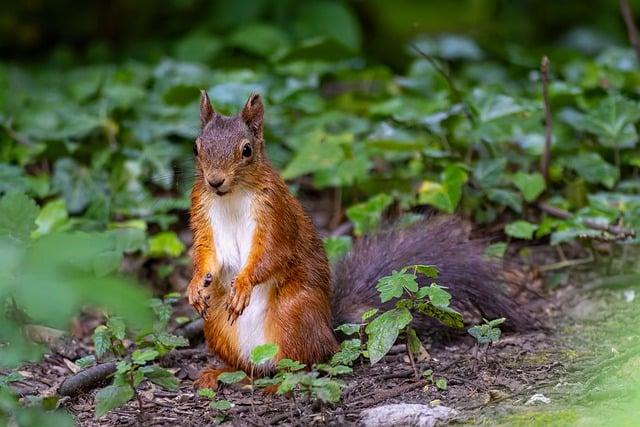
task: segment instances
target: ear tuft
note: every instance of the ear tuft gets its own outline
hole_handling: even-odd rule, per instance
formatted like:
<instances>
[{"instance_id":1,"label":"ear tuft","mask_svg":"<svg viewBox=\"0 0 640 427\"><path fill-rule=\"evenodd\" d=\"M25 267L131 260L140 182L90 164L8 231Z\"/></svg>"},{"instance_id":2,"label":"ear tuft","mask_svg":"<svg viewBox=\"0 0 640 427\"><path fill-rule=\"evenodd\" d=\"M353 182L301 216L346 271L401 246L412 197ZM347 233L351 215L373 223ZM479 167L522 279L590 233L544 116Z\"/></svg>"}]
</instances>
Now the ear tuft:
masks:
<instances>
[{"instance_id":1,"label":"ear tuft","mask_svg":"<svg viewBox=\"0 0 640 427\"><path fill-rule=\"evenodd\" d=\"M264 116L264 108L261 97L257 92L253 92L249 97L241 113L241 117L257 138L258 137L262 137Z\"/></svg>"},{"instance_id":2,"label":"ear tuft","mask_svg":"<svg viewBox=\"0 0 640 427\"><path fill-rule=\"evenodd\" d=\"M207 123L213 118L215 112L212 106L208 94L203 88L200 92L201 95L200 100L200 115L201 127L204 128Z\"/></svg>"}]
</instances>

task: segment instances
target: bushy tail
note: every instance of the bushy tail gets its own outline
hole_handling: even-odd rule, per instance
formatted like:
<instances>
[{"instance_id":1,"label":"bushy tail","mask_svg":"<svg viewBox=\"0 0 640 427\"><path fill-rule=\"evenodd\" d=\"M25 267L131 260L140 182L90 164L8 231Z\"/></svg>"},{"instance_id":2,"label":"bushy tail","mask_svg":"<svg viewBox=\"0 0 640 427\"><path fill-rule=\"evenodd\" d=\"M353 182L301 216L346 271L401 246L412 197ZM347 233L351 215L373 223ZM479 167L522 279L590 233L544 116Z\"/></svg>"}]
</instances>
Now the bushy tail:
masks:
<instances>
[{"instance_id":1,"label":"bushy tail","mask_svg":"<svg viewBox=\"0 0 640 427\"><path fill-rule=\"evenodd\" d=\"M506 317L505 328L513 330L533 329L535 323L517 304L514 300L506 295L502 282L503 272L502 262L489 260L484 255L485 241L469 239L470 226L459 218L448 216L437 216L416 222L407 228L394 227L359 239L348 254L335 266L334 275L333 316L335 325L360 322L362 313L370 308L377 307L387 309L393 307L393 302L382 305L375 285L379 279L402 267L416 264L435 265L439 270L438 284L447 287L452 295L452 306L463 313L476 312L489 319ZM417 315L415 327L419 330L429 328L433 323Z\"/></svg>"}]
</instances>

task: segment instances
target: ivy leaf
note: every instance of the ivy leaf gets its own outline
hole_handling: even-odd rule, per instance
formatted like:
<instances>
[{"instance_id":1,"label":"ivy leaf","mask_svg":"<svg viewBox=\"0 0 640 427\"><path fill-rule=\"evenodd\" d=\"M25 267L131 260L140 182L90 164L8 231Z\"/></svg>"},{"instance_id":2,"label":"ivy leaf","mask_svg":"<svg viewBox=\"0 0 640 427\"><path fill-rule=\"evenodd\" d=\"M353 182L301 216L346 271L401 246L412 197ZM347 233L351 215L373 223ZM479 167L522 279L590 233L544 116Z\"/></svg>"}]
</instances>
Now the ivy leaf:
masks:
<instances>
[{"instance_id":1,"label":"ivy leaf","mask_svg":"<svg viewBox=\"0 0 640 427\"><path fill-rule=\"evenodd\" d=\"M102 389L96 394L95 403L96 407L95 412L95 418L98 419L111 410L121 406L130 400L134 395L134 389L128 384L123 384L121 385L111 385Z\"/></svg>"},{"instance_id":2,"label":"ivy leaf","mask_svg":"<svg viewBox=\"0 0 640 427\"><path fill-rule=\"evenodd\" d=\"M540 173L536 173L528 174L519 172L514 175L513 180L514 184L521 192L525 200L529 203L535 201L538 197L545 189L545 184L544 179Z\"/></svg>"},{"instance_id":3,"label":"ivy leaf","mask_svg":"<svg viewBox=\"0 0 640 427\"><path fill-rule=\"evenodd\" d=\"M601 99L596 106L592 109L580 120L576 124L577 128L594 134L598 136L598 140L603 146L608 147L632 148L637 144L638 138L634 125L640 118L640 103L632 101L618 94L614 94Z\"/></svg>"},{"instance_id":4,"label":"ivy leaf","mask_svg":"<svg viewBox=\"0 0 640 427\"><path fill-rule=\"evenodd\" d=\"M381 302L383 303L395 298L400 298L403 294L405 289L406 289L412 292L417 292L418 288L418 284L416 280L416 276L412 274L400 272L394 270L390 276L385 276L378 281L376 288L380 294Z\"/></svg>"},{"instance_id":5,"label":"ivy leaf","mask_svg":"<svg viewBox=\"0 0 640 427\"><path fill-rule=\"evenodd\" d=\"M517 238L521 239L530 240L533 238L533 233L537 230L538 226L523 220L519 220L507 225L504 230L507 235Z\"/></svg>"},{"instance_id":6,"label":"ivy leaf","mask_svg":"<svg viewBox=\"0 0 640 427\"><path fill-rule=\"evenodd\" d=\"M167 231L165 232L161 232L153 236L149 240L149 245L148 256L152 258L165 257L175 258L182 254L185 249L185 245L174 232Z\"/></svg>"},{"instance_id":7,"label":"ivy leaf","mask_svg":"<svg viewBox=\"0 0 640 427\"><path fill-rule=\"evenodd\" d=\"M20 243L25 243L29 241L32 232L36 226L35 222L39 211L38 207L34 201L25 195L18 192L13 191L4 195L0 200L0 237L6 236Z\"/></svg>"},{"instance_id":8,"label":"ivy leaf","mask_svg":"<svg viewBox=\"0 0 640 427\"><path fill-rule=\"evenodd\" d=\"M379 194L365 202L351 206L346 213L347 217L354 223L354 233L357 235L361 235L375 229L378 225L381 219L383 212L390 206L394 199L389 194Z\"/></svg>"},{"instance_id":9,"label":"ivy leaf","mask_svg":"<svg viewBox=\"0 0 640 427\"><path fill-rule=\"evenodd\" d=\"M40 211L35 221L38 228L32 233L32 237L39 237L54 231L59 231L64 229L64 225L68 223L68 215L65 202L61 199L56 199L47 203Z\"/></svg>"},{"instance_id":10,"label":"ivy leaf","mask_svg":"<svg viewBox=\"0 0 640 427\"><path fill-rule=\"evenodd\" d=\"M448 165L441 175L441 183L429 181L424 181L419 191L418 202L422 204L428 204L448 213L454 212L462 196L462 189L468 178L466 171L461 167L457 165Z\"/></svg>"},{"instance_id":11,"label":"ivy leaf","mask_svg":"<svg viewBox=\"0 0 640 427\"><path fill-rule=\"evenodd\" d=\"M233 372L225 372L221 373L218 377L218 381L219 381L225 384L232 384L237 383L243 380L246 376L245 372L241 371L235 371Z\"/></svg>"},{"instance_id":12,"label":"ivy leaf","mask_svg":"<svg viewBox=\"0 0 640 427\"><path fill-rule=\"evenodd\" d=\"M397 308L385 312L368 324L365 330L368 336L368 342L367 347L371 364L375 364L385 356L396 341L400 331L412 321L413 317L407 308Z\"/></svg>"},{"instance_id":13,"label":"ivy leaf","mask_svg":"<svg viewBox=\"0 0 640 427\"><path fill-rule=\"evenodd\" d=\"M336 262L340 259L351 249L352 245L352 238L349 236L330 236L325 238L324 239L324 247L330 262L332 264Z\"/></svg>"},{"instance_id":14,"label":"ivy leaf","mask_svg":"<svg viewBox=\"0 0 640 427\"><path fill-rule=\"evenodd\" d=\"M270 361L276 356L279 350L278 346L276 344L269 343L257 346L251 351L250 358L251 363L255 365L260 365Z\"/></svg>"}]
</instances>

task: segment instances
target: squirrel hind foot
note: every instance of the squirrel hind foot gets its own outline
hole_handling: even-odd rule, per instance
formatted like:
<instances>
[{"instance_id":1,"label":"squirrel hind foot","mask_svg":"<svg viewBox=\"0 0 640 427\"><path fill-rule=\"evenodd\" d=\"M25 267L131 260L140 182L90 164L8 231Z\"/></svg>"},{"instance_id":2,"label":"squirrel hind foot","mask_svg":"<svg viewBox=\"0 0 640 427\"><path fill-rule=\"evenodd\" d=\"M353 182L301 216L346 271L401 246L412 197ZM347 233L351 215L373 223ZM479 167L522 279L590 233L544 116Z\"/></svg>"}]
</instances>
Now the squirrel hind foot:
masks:
<instances>
[{"instance_id":1,"label":"squirrel hind foot","mask_svg":"<svg viewBox=\"0 0 640 427\"><path fill-rule=\"evenodd\" d=\"M194 383L194 387L198 389L208 388L213 390L217 390L219 383L218 378L220 374L227 372L235 372L236 369L229 367L219 368L207 367L200 371L197 378Z\"/></svg>"}]
</instances>

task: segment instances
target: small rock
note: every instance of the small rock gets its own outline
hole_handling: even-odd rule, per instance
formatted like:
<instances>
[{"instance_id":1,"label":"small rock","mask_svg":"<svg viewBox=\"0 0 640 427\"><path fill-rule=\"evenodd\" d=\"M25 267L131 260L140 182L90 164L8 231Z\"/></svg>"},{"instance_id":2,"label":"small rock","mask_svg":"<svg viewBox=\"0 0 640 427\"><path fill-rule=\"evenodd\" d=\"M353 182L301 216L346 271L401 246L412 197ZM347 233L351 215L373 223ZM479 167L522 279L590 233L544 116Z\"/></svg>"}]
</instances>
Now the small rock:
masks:
<instances>
[{"instance_id":1,"label":"small rock","mask_svg":"<svg viewBox=\"0 0 640 427\"><path fill-rule=\"evenodd\" d=\"M456 417L458 413L456 410L445 406L433 406L418 404L389 404L367 409L362 411L360 420L363 425L369 427L396 425L422 427L431 427L435 426L436 422L446 422Z\"/></svg>"},{"instance_id":2,"label":"small rock","mask_svg":"<svg viewBox=\"0 0 640 427\"><path fill-rule=\"evenodd\" d=\"M551 402L551 399L547 397L542 394L537 393L532 396L525 404L527 405L542 404L547 404Z\"/></svg>"}]
</instances>

